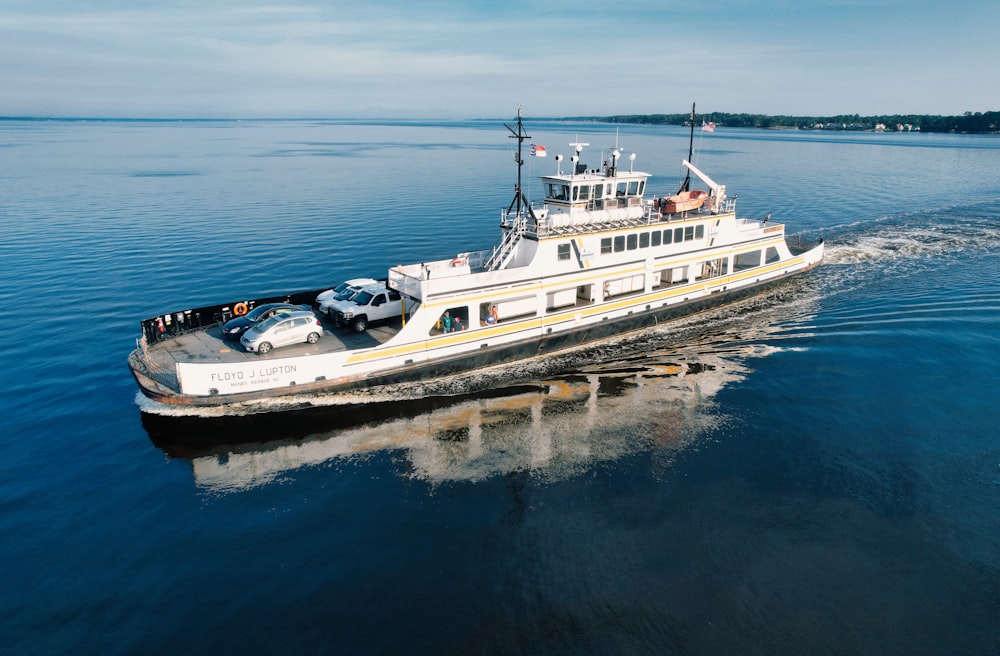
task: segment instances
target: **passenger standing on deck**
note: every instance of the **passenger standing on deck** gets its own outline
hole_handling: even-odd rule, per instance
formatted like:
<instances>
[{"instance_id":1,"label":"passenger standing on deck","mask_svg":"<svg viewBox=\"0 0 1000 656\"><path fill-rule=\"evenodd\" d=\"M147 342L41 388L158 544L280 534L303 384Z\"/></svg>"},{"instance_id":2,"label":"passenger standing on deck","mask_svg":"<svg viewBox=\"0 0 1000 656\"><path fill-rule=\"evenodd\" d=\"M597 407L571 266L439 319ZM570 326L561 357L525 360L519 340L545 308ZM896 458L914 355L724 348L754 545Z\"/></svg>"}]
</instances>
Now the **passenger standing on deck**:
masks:
<instances>
[{"instance_id":1,"label":"passenger standing on deck","mask_svg":"<svg viewBox=\"0 0 1000 656\"><path fill-rule=\"evenodd\" d=\"M452 322L452 332L456 332L460 331L464 329L460 316L455 316Z\"/></svg>"},{"instance_id":2,"label":"passenger standing on deck","mask_svg":"<svg viewBox=\"0 0 1000 656\"><path fill-rule=\"evenodd\" d=\"M447 333L452 331L452 319L449 311L445 311L442 319L443 327L443 332Z\"/></svg>"}]
</instances>

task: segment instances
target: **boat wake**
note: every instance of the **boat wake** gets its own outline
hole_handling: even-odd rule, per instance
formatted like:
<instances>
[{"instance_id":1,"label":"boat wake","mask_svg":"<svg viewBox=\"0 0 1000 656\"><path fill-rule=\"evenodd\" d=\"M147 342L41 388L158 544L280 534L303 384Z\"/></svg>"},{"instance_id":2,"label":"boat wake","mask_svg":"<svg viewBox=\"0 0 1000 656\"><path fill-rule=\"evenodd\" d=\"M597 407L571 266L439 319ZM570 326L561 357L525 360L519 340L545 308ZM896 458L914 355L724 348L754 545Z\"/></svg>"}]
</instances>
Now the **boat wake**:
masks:
<instances>
[{"instance_id":1,"label":"boat wake","mask_svg":"<svg viewBox=\"0 0 1000 656\"><path fill-rule=\"evenodd\" d=\"M854 224L840 229L827 239L825 264L848 264L911 260L973 252L997 252L1000 248L1000 216L995 203L985 204L949 210L942 213L894 215L874 221Z\"/></svg>"}]
</instances>

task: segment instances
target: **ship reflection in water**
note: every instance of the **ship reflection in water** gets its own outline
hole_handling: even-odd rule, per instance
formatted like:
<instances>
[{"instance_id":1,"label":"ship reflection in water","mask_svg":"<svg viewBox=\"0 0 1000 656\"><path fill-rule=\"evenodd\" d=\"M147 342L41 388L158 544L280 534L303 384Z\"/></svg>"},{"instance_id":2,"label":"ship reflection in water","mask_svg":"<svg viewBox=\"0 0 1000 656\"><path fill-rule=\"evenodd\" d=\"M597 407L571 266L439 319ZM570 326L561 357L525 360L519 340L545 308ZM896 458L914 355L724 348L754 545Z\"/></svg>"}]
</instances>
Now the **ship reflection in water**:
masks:
<instances>
[{"instance_id":1,"label":"ship reflection in water","mask_svg":"<svg viewBox=\"0 0 1000 656\"><path fill-rule=\"evenodd\" d=\"M655 355L577 371L544 380L458 395L346 405L201 421L202 435L191 435L192 426L178 429L173 419L163 424L184 432L188 445L169 444L170 432L160 432L156 416L143 415L152 440L172 456L190 459L196 485L208 492L230 492L251 488L289 477L297 469L361 457L382 450L404 455L401 475L437 484L453 481L475 481L519 471L554 480L578 473L590 466L644 450L658 450L658 459L668 461L719 420L709 403L716 390L746 374L745 359L761 352L745 346L725 354ZM257 442L211 446L189 446L192 441L206 442L211 437L234 440L233 421L237 435Z\"/></svg>"}]
</instances>

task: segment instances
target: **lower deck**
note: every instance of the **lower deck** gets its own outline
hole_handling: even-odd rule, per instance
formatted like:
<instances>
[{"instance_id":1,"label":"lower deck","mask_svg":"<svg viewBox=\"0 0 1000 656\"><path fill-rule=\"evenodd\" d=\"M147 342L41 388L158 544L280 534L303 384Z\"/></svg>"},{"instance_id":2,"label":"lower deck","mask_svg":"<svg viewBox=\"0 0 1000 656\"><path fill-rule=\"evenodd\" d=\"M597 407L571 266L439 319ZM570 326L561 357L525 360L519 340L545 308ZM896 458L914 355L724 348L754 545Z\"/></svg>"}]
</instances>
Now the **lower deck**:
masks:
<instances>
[{"instance_id":1,"label":"lower deck","mask_svg":"<svg viewBox=\"0 0 1000 656\"><path fill-rule=\"evenodd\" d=\"M179 389L176 371L176 363L229 363L252 362L375 347L386 342L397 334L402 327L400 318L373 325L365 332L361 333L337 327L324 315L316 313L324 327L324 335L316 344L302 343L282 347L262 355L245 351L237 340L227 340L223 338L221 324L178 334L147 344L141 339L143 346L130 357L130 365L162 385L174 391Z\"/></svg>"}]
</instances>

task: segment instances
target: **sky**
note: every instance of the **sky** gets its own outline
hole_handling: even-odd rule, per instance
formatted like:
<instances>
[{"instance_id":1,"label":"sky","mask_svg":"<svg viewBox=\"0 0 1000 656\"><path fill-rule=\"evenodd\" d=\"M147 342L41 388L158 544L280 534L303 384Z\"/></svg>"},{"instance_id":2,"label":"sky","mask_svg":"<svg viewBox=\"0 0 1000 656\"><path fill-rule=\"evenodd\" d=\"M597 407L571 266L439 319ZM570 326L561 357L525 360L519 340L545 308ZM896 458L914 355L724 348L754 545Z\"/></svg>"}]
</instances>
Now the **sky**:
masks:
<instances>
[{"instance_id":1,"label":"sky","mask_svg":"<svg viewBox=\"0 0 1000 656\"><path fill-rule=\"evenodd\" d=\"M554 117L687 112L694 100L700 111L796 115L958 114L1000 110L1000 3L995 0L689 0L571 1L385 0L0 0L0 116L163 118L302 118L306 117L475 118L510 116L522 105L526 116Z\"/></svg>"}]
</instances>

